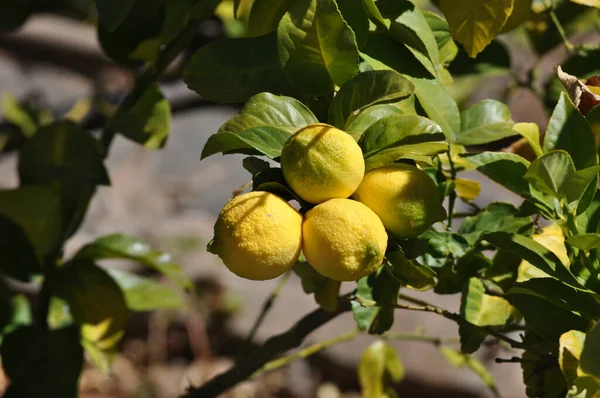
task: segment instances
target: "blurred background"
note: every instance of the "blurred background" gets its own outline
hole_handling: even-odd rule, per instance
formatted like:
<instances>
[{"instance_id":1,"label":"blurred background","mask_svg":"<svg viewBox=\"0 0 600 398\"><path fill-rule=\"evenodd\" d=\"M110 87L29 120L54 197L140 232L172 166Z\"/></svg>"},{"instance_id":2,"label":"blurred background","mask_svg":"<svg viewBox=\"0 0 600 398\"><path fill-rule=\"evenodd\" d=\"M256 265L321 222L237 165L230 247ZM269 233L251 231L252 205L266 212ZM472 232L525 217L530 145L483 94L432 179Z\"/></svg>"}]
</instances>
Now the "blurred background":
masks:
<instances>
[{"instance_id":1,"label":"blurred background","mask_svg":"<svg viewBox=\"0 0 600 398\"><path fill-rule=\"evenodd\" d=\"M278 280L259 282L246 281L228 272L217 257L205 251L219 210L229 197L252 178L241 166L242 155L214 156L199 162L200 153L207 138L240 109L236 106L209 103L187 89L179 77L185 56L173 63L159 84L172 106L171 134L164 150L151 151L118 136L113 146L107 165L113 185L99 189L81 229L69 243L67 256L98 235L121 232L140 237L172 255L195 282L195 297L186 299L185 308L132 316L109 377L104 375L92 365L87 363L80 385L82 398L178 397L190 383L197 385L228 368L237 356L275 334L285 331L304 315L317 308L312 296L303 293L299 278L292 274L252 342L245 341L259 312ZM119 66L103 52L94 24L95 12L91 0L40 0L32 2L35 11L20 28L0 35L0 188L17 187L16 157L13 152L23 138L19 112L25 109L32 118L62 117L66 115L85 115L81 121L92 131L102 128L105 118L101 112L89 113L90 103L100 101L108 108L117 105L132 85L133 71ZM468 74L458 76L450 90L464 108L486 97L508 102L516 122L537 122L544 131L549 116L544 104L524 82L534 64L544 83L552 74L552 68L567 56L560 43L540 58L520 32L500 37L493 45L502 47L500 59L482 59L478 67L488 66L488 73L476 78ZM356 366L362 352L374 338L362 336L241 385L227 393L227 397L360 397ZM452 368L432 343L392 341L406 368L406 377L397 387L400 397L486 397L490 394L479 378L468 370ZM494 357L511 357L510 351L500 352L498 345L483 348L476 354L495 378L503 397L525 397L519 364L495 364ZM456 324L436 315L398 311L393 331L454 339L458 337ZM242 35L243 26L223 13L202 25L188 53L224 35ZM521 200L475 173L467 176L482 182L481 196L474 201L481 206L498 199L518 204ZM354 329L352 314L344 314L310 336L304 346ZM410 292L446 309L456 311L459 305L459 297ZM16 16L0 6L0 30L8 31ZM109 265L139 272L148 272L135 264L122 262ZM589 40L590 31L582 31L572 42ZM0 375L0 392L6 386L6 378ZM510 146L510 140L499 143L496 149ZM351 290L353 285L344 283L343 290Z\"/></svg>"}]
</instances>

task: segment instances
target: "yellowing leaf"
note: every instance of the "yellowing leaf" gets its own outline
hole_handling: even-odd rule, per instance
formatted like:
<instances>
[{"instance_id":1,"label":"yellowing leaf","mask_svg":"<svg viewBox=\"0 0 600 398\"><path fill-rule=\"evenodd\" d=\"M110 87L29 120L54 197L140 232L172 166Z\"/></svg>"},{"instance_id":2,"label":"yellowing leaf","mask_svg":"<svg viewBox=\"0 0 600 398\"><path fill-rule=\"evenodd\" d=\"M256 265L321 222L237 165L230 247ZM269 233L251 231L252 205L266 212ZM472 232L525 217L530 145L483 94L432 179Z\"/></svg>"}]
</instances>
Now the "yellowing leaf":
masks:
<instances>
[{"instance_id":1,"label":"yellowing leaf","mask_svg":"<svg viewBox=\"0 0 600 398\"><path fill-rule=\"evenodd\" d=\"M480 183L476 181L465 179L457 178L455 181L455 185L457 196L465 200L470 201L474 199L479 196L481 189Z\"/></svg>"},{"instance_id":2,"label":"yellowing leaf","mask_svg":"<svg viewBox=\"0 0 600 398\"><path fill-rule=\"evenodd\" d=\"M572 2L580 4L589 6L594 7L600 8L600 0L571 0Z\"/></svg>"},{"instance_id":3,"label":"yellowing leaf","mask_svg":"<svg viewBox=\"0 0 600 398\"><path fill-rule=\"evenodd\" d=\"M473 58L485 48L495 37L501 30L512 12L514 0L441 0L440 7L444 13L455 39L463 45L469 56Z\"/></svg>"},{"instance_id":4,"label":"yellowing leaf","mask_svg":"<svg viewBox=\"0 0 600 398\"><path fill-rule=\"evenodd\" d=\"M559 340L560 349L559 350L559 365L562 371L569 382L572 382L578 375L579 362L584 342L586 336L583 332L575 330L571 330L563 334L562 334Z\"/></svg>"},{"instance_id":5,"label":"yellowing leaf","mask_svg":"<svg viewBox=\"0 0 600 398\"><path fill-rule=\"evenodd\" d=\"M358 374L362 392L362 396L366 398L380 398L385 397L386 385L388 381L398 382L403 378L404 372L404 368L398 357L395 349L385 342L381 341L376 341L366 349L361 357L358 367Z\"/></svg>"},{"instance_id":6,"label":"yellowing leaf","mask_svg":"<svg viewBox=\"0 0 600 398\"><path fill-rule=\"evenodd\" d=\"M564 235L559 225L557 224L551 224L543 229L542 233L532 237L535 241L543 245L555 254L565 266L569 266L570 262L564 242ZM518 275L517 282L522 282L534 278L538 278L549 277L549 275L528 263L527 261L522 261L518 269Z\"/></svg>"}]
</instances>

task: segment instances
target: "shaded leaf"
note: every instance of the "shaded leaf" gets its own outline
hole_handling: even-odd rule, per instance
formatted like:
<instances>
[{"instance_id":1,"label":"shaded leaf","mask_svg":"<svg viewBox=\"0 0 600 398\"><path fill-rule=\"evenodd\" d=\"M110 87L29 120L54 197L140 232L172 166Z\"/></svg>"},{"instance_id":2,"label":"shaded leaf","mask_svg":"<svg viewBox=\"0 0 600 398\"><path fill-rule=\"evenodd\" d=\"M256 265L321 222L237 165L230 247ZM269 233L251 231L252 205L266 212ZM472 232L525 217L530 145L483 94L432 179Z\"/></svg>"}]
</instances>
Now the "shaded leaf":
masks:
<instances>
[{"instance_id":1,"label":"shaded leaf","mask_svg":"<svg viewBox=\"0 0 600 398\"><path fill-rule=\"evenodd\" d=\"M459 325L459 332L461 348L461 352L465 354L471 354L477 351L481 345L484 341L488 334L484 328L479 327L467 322L461 322Z\"/></svg>"},{"instance_id":2,"label":"shaded leaf","mask_svg":"<svg viewBox=\"0 0 600 398\"><path fill-rule=\"evenodd\" d=\"M74 327L48 331L33 327L21 327L6 336L1 347L2 362L5 374L12 381L3 396L8 398L27 397L34 398L53 397L76 398L78 394L78 380L83 367L83 350L79 342L79 331Z\"/></svg>"},{"instance_id":3,"label":"shaded leaf","mask_svg":"<svg viewBox=\"0 0 600 398\"><path fill-rule=\"evenodd\" d=\"M249 37L253 37L268 34L275 31L281 19L289 7L289 0L253 0L250 9L247 24L247 33Z\"/></svg>"},{"instance_id":4,"label":"shaded leaf","mask_svg":"<svg viewBox=\"0 0 600 398\"><path fill-rule=\"evenodd\" d=\"M386 389L388 382L398 383L404 378L404 367L397 354L394 348L385 342L378 340L373 343L363 352L358 367L358 375L363 398L376 398L387 397Z\"/></svg>"},{"instance_id":5,"label":"shaded leaf","mask_svg":"<svg viewBox=\"0 0 600 398\"><path fill-rule=\"evenodd\" d=\"M214 41L204 46L194 54L184 70L183 79L189 88L209 100L220 103L234 103L243 102L254 95L264 91L276 93L280 93L287 90L287 85L282 74L277 58L276 35L272 34L250 38L222 39Z\"/></svg>"},{"instance_id":6,"label":"shaded leaf","mask_svg":"<svg viewBox=\"0 0 600 398\"><path fill-rule=\"evenodd\" d=\"M131 10L135 0L127 0L123 1L119 0L96 0L95 3L100 23L110 32L114 31L125 19L127 15Z\"/></svg>"},{"instance_id":7,"label":"shaded leaf","mask_svg":"<svg viewBox=\"0 0 600 398\"><path fill-rule=\"evenodd\" d=\"M421 291L425 291L431 289L435 286L436 282L435 278L437 273L429 267L418 264L415 262L406 258L400 251L392 251L385 254L391 266L391 273L402 285L414 290Z\"/></svg>"},{"instance_id":8,"label":"shaded leaf","mask_svg":"<svg viewBox=\"0 0 600 398\"><path fill-rule=\"evenodd\" d=\"M357 285L356 295L363 299L373 301L380 305L395 305L397 301L400 284L397 280L391 277L386 271L385 266L381 266L377 271L368 276L358 280ZM381 334L390 329L393 324L394 318L394 307L363 307L359 301L352 301L352 309L355 321L360 329L366 331L371 334Z\"/></svg>"},{"instance_id":9,"label":"shaded leaf","mask_svg":"<svg viewBox=\"0 0 600 398\"><path fill-rule=\"evenodd\" d=\"M465 218L461 224L458 232L472 245L476 243L483 234L490 232L501 231L513 233L522 233L530 229L533 224L530 217L518 217L519 210L509 203L499 202L492 202L477 215Z\"/></svg>"},{"instance_id":10,"label":"shaded leaf","mask_svg":"<svg viewBox=\"0 0 600 398\"><path fill-rule=\"evenodd\" d=\"M508 106L498 101L488 99L480 102L470 107L461 114L461 131L455 141L456 143L464 145L478 145L490 143L508 137L518 134L513 128L514 123L511 119L511 114Z\"/></svg>"},{"instance_id":11,"label":"shaded leaf","mask_svg":"<svg viewBox=\"0 0 600 398\"><path fill-rule=\"evenodd\" d=\"M381 104L368 107L354 117L349 118L345 128L345 131L358 141L359 141L364 131L371 127L376 122L384 118L402 113L400 108L392 104Z\"/></svg>"},{"instance_id":12,"label":"shaded leaf","mask_svg":"<svg viewBox=\"0 0 600 398\"><path fill-rule=\"evenodd\" d=\"M95 241L86 245L77 252L74 258L77 260L124 259L135 261L150 267L162 273L178 285L184 288L188 289L192 286L192 282L181 267L173 262L169 254L152 249L150 245L144 241L134 237L121 234L113 234L100 237Z\"/></svg>"},{"instance_id":13,"label":"shaded leaf","mask_svg":"<svg viewBox=\"0 0 600 398\"><path fill-rule=\"evenodd\" d=\"M600 378L600 322L596 322L587 332L580 358L580 366L582 371L597 378Z\"/></svg>"},{"instance_id":14,"label":"shaded leaf","mask_svg":"<svg viewBox=\"0 0 600 398\"><path fill-rule=\"evenodd\" d=\"M127 306L130 310L140 312L168 308L183 308L185 305L180 294L170 287L146 277L141 277L125 271L115 269L111 269L106 271L115 281L124 293Z\"/></svg>"},{"instance_id":15,"label":"shaded leaf","mask_svg":"<svg viewBox=\"0 0 600 398\"><path fill-rule=\"evenodd\" d=\"M111 121L113 128L128 138L143 145L148 148L155 149L163 147L169 134L170 130L171 110L169 102L165 99L156 83L146 90L139 99L133 106L122 113L118 113Z\"/></svg>"},{"instance_id":16,"label":"shaded leaf","mask_svg":"<svg viewBox=\"0 0 600 398\"><path fill-rule=\"evenodd\" d=\"M562 93L557 105L554 110L547 129L543 145L544 152L548 152L557 149L561 149L567 151L572 158L577 170L584 169L596 165L598 162L594 139L590 126L586 120L576 108L568 97L566 93Z\"/></svg>"},{"instance_id":17,"label":"shaded leaf","mask_svg":"<svg viewBox=\"0 0 600 398\"><path fill-rule=\"evenodd\" d=\"M586 334L576 330L571 330L561 335L559 341L559 365L569 384L571 384L577 378L580 358Z\"/></svg>"},{"instance_id":18,"label":"shaded leaf","mask_svg":"<svg viewBox=\"0 0 600 398\"><path fill-rule=\"evenodd\" d=\"M349 117L355 113L358 113L369 106L383 103L396 102L409 96L414 92L414 86L409 80L398 73L393 71L370 71L361 73L349 80L339 91L332 101L329 111L329 123L343 130Z\"/></svg>"},{"instance_id":19,"label":"shaded leaf","mask_svg":"<svg viewBox=\"0 0 600 398\"><path fill-rule=\"evenodd\" d=\"M368 35L366 44L361 50L360 56L375 70L393 70L405 75L417 78L431 79L432 74L414 55L408 47L402 43L395 40L388 34L378 33L373 32ZM429 60L425 60L429 65Z\"/></svg>"},{"instance_id":20,"label":"shaded leaf","mask_svg":"<svg viewBox=\"0 0 600 398\"><path fill-rule=\"evenodd\" d=\"M334 85L341 86L348 80L358 73L358 50L354 32L343 19L339 10L334 2L326 0L300 0L292 2L290 9L285 13L279 24L277 31L277 45L279 56L279 62L288 82L298 90L311 95L320 95L330 93L333 89Z\"/></svg>"},{"instance_id":21,"label":"shaded leaf","mask_svg":"<svg viewBox=\"0 0 600 398\"><path fill-rule=\"evenodd\" d=\"M363 7L362 1L348 0L336 0L336 2L343 18L353 31L355 35L358 48L362 48L365 44L367 40L367 36L369 29L369 19Z\"/></svg>"}]
</instances>

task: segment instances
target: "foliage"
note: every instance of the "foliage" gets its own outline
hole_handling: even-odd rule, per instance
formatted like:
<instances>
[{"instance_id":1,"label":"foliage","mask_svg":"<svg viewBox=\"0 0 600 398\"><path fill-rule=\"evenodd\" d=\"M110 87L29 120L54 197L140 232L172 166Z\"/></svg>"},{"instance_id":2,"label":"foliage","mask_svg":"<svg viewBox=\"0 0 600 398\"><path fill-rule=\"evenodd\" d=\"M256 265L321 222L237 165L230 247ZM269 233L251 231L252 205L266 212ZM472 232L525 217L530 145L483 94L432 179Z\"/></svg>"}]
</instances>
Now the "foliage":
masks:
<instances>
[{"instance_id":1,"label":"foliage","mask_svg":"<svg viewBox=\"0 0 600 398\"><path fill-rule=\"evenodd\" d=\"M99 265L101 259L129 259L153 268L186 290L192 283L170 258L139 239L118 234L97 238L69 259L63 256L64 243L76 232L98 186L111 184L104 162L116 133L154 150L162 147L167 140L171 110L156 81L165 69L191 43L202 21L216 13L234 37L220 38L200 48L187 63L182 78L189 88L208 100L221 103L245 103L241 111L210 137L201 154L201 159L220 153L254 155L244 160L244 167L252 173L253 190L265 190L299 202L303 213L311 208L288 188L277 164L287 138L306 124L325 122L347 132L360 145L368 169L396 162L418 165L433 178L446 204L448 218L414 239L389 239L385 260L376 272L358 281L353 294L335 299L340 286L299 261L295 269L307 294L313 294L322 308L301 320L295 329L267 341L261 350L205 386L189 389L188 397L215 396L258 370L281 349L296 347L310 331L351 308L359 330L384 336L393 324L395 309L432 312L457 322L462 352L442 347L441 352L453 365L471 368L496 395L497 386L473 354L486 339L524 350L512 361L521 363L528 396L595 397L600 389L600 195L598 191L600 115L599 43L573 44L569 36L598 30L599 2L590 0L442 0L429 2L401 0L271 0L97 1L98 33L103 50L117 63L137 71L135 86L110 118L99 138L75 121L52 117L8 99L5 115L22 137L18 149L20 187L0 191L0 272L3 278L42 282L33 318L20 315L29 304L7 286L0 285L3 366L12 383L6 396L42 397L49 390L60 396L74 396L85 350L98 366L107 371L130 312L182 306L181 297L165 285ZM492 76L502 76L510 82L507 92L518 86L535 94L551 114L546 132L534 123L515 123L508 106L497 98L467 104L471 92ZM395 396L389 384L401 380L404 369L395 351L380 341L367 348L358 370L365 396ZM525 77L517 77L505 39L518 40L540 57L557 46L565 46L568 57L554 78L542 81L543 63L536 63ZM479 184L460 175L474 169L523 199L518 207L499 201L481 208L473 202L479 193ZM462 295L460 313L452 313L403 295L407 288ZM0 6L0 32L18 29L32 12L30 1L4 0ZM492 151L503 142L519 139L529 152ZM455 211L459 200L475 210L466 216ZM518 341L507 335L508 331L524 329ZM69 308L67 317L57 316L54 309ZM10 141L0 134L0 148Z\"/></svg>"}]
</instances>

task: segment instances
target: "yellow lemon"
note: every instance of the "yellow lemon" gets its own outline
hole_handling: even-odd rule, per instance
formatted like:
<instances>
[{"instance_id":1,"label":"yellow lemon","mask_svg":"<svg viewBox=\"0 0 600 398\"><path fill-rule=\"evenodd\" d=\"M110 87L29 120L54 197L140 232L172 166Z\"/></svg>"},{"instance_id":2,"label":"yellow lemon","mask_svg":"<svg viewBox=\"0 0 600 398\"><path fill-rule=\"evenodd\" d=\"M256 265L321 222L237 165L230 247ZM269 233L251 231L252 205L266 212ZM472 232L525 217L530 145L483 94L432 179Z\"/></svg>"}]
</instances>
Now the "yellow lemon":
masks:
<instances>
[{"instance_id":1,"label":"yellow lemon","mask_svg":"<svg viewBox=\"0 0 600 398\"><path fill-rule=\"evenodd\" d=\"M355 191L364 176L365 166L361 149L350 135L334 127L324 124L312 124L300 130L287 141L282 151L281 158L281 167L286 181L290 186L301 198L310 203L317 204L333 198L347 198Z\"/></svg>"},{"instance_id":2,"label":"yellow lemon","mask_svg":"<svg viewBox=\"0 0 600 398\"><path fill-rule=\"evenodd\" d=\"M381 265L387 246L387 234L381 221L374 212L364 205L353 200L340 198L330 200L316 206L307 212L303 224L303 252L309 264L317 271L323 275L338 281L350 281L357 280L374 272Z\"/></svg>"},{"instance_id":3,"label":"yellow lemon","mask_svg":"<svg viewBox=\"0 0 600 398\"><path fill-rule=\"evenodd\" d=\"M446 218L446 212L442 205L438 189L432 179L423 171L414 166L403 164L394 164L369 171L353 196L374 211L381 219L386 229L390 231L393 235L402 238L410 238L421 234L433 224Z\"/></svg>"},{"instance_id":4,"label":"yellow lemon","mask_svg":"<svg viewBox=\"0 0 600 398\"><path fill-rule=\"evenodd\" d=\"M207 249L220 257L229 270L241 277L253 280L265 280L275 278L289 269L298 259L301 250L302 238L302 216L288 203L272 193L255 191L241 195L234 198L224 206L214 227L214 238Z\"/></svg>"}]
</instances>

